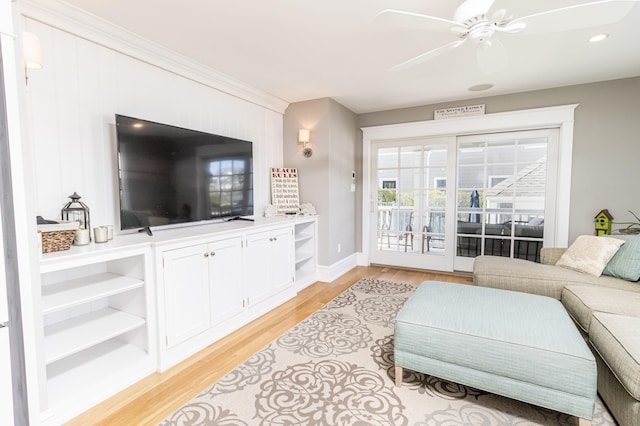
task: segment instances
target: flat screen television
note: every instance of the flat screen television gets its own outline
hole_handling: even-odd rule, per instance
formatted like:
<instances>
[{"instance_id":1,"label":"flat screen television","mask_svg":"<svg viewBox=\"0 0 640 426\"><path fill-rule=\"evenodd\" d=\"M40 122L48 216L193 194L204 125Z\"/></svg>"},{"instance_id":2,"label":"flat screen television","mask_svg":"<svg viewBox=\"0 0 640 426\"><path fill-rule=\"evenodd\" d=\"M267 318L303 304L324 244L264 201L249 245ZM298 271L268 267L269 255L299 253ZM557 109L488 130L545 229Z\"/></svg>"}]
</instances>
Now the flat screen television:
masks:
<instances>
[{"instance_id":1,"label":"flat screen television","mask_svg":"<svg viewBox=\"0 0 640 426\"><path fill-rule=\"evenodd\" d=\"M225 219L253 215L253 181L252 142L178 127L116 114L116 126L119 178L120 224L122 230L141 228L176 226L220 219Z\"/></svg>"}]
</instances>

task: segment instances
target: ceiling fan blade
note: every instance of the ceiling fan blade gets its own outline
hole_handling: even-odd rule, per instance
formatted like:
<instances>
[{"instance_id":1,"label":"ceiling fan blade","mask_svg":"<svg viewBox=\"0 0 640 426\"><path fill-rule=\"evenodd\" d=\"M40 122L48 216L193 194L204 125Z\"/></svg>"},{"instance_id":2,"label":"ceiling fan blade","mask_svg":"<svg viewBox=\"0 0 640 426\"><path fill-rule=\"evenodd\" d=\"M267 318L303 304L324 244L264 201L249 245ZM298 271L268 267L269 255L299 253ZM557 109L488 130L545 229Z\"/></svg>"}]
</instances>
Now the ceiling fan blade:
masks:
<instances>
[{"instance_id":1,"label":"ceiling fan blade","mask_svg":"<svg viewBox=\"0 0 640 426\"><path fill-rule=\"evenodd\" d=\"M421 63L425 62L441 54L451 50L459 46L465 42L466 38L465 39L457 40L444 45L417 56L399 64L391 68L390 71L399 71L404 70L417 65Z\"/></svg>"},{"instance_id":2,"label":"ceiling fan blade","mask_svg":"<svg viewBox=\"0 0 640 426\"><path fill-rule=\"evenodd\" d=\"M388 24L399 27L436 31L448 31L453 26L461 26L457 22L446 19L425 15L409 12L387 9L377 14L375 20L377 22Z\"/></svg>"},{"instance_id":3,"label":"ceiling fan blade","mask_svg":"<svg viewBox=\"0 0 640 426\"><path fill-rule=\"evenodd\" d=\"M523 31L527 26L525 22L517 22L513 23L513 22L507 24L503 26L496 25L495 28L496 31L504 32L509 33L517 33Z\"/></svg>"},{"instance_id":4,"label":"ceiling fan blade","mask_svg":"<svg viewBox=\"0 0 640 426\"><path fill-rule=\"evenodd\" d=\"M478 64L482 72L487 75L496 73L508 67L508 56L507 51L503 44L498 40L494 38L488 43L484 43L477 46L476 51L476 56Z\"/></svg>"},{"instance_id":5,"label":"ceiling fan blade","mask_svg":"<svg viewBox=\"0 0 640 426\"><path fill-rule=\"evenodd\" d=\"M502 22L506 15L506 10L504 9L500 9L498 10L492 14L490 21L495 23L499 23Z\"/></svg>"},{"instance_id":6,"label":"ceiling fan blade","mask_svg":"<svg viewBox=\"0 0 640 426\"><path fill-rule=\"evenodd\" d=\"M601 0L547 11L519 18L512 21L508 26L523 23L527 25L525 30L527 34L534 34L558 32L605 25L617 22L624 18L633 7L640 0Z\"/></svg>"}]
</instances>

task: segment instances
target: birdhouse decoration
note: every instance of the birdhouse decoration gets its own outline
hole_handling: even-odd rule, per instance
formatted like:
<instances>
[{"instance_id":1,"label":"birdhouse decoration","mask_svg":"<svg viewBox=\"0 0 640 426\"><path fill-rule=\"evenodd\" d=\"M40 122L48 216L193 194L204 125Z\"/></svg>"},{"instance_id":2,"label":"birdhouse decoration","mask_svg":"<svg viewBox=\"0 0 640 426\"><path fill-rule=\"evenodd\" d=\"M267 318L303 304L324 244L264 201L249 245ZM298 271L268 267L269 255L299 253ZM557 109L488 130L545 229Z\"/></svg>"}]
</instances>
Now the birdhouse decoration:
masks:
<instances>
[{"instance_id":1,"label":"birdhouse decoration","mask_svg":"<svg viewBox=\"0 0 640 426\"><path fill-rule=\"evenodd\" d=\"M79 222L79 227L90 230L90 216L89 207L80 200L81 196L75 192L67 198L71 198L71 201L65 204L61 211L62 220L67 221L75 221Z\"/></svg>"},{"instance_id":2,"label":"birdhouse decoration","mask_svg":"<svg viewBox=\"0 0 640 426\"><path fill-rule=\"evenodd\" d=\"M595 218L595 235L598 236L606 235L610 235L612 230L613 216L609 213L607 209L604 209L597 214Z\"/></svg>"}]
</instances>

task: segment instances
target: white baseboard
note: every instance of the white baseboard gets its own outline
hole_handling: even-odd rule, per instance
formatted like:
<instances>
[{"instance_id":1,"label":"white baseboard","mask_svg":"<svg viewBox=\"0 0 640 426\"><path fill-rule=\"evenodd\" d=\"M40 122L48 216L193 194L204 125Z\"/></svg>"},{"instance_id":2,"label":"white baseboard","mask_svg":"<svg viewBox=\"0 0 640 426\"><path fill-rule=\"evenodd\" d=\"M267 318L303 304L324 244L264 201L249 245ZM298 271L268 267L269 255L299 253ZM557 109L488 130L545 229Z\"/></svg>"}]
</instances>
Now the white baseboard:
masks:
<instances>
[{"instance_id":1,"label":"white baseboard","mask_svg":"<svg viewBox=\"0 0 640 426\"><path fill-rule=\"evenodd\" d=\"M359 253L355 253L329 266L318 265L317 270L317 277L318 281L327 282L333 281L355 267L360 265L359 260Z\"/></svg>"},{"instance_id":2,"label":"white baseboard","mask_svg":"<svg viewBox=\"0 0 640 426\"><path fill-rule=\"evenodd\" d=\"M370 264L368 257L368 256L361 252L357 252L356 254L357 258L357 265L360 266L369 266Z\"/></svg>"}]
</instances>

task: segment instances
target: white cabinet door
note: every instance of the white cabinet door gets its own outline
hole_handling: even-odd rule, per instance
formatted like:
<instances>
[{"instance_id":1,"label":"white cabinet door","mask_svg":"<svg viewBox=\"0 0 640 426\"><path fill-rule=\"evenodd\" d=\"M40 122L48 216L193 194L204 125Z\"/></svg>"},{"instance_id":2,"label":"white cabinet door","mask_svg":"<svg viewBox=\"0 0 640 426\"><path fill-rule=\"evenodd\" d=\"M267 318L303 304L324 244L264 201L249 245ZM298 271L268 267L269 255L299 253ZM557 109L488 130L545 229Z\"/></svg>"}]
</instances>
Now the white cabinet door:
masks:
<instances>
[{"instance_id":1,"label":"white cabinet door","mask_svg":"<svg viewBox=\"0 0 640 426\"><path fill-rule=\"evenodd\" d=\"M211 319L214 326L243 312L244 308L244 302L242 256L242 238L239 237L210 243L208 247L209 255L209 277L211 296Z\"/></svg>"},{"instance_id":2,"label":"white cabinet door","mask_svg":"<svg viewBox=\"0 0 640 426\"><path fill-rule=\"evenodd\" d=\"M167 347L171 347L188 339L210 328L210 317L209 266L209 252L206 243L180 249L168 251L163 254L165 306Z\"/></svg>"},{"instance_id":3,"label":"white cabinet door","mask_svg":"<svg viewBox=\"0 0 640 426\"><path fill-rule=\"evenodd\" d=\"M270 231L253 234L248 237L246 255L247 265L252 265L247 270L248 305L253 305L284 289L293 285L293 260L292 251L293 247L292 238L292 227L287 227Z\"/></svg>"},{"instance_id":4,"label":"white cabinet door","mask_svg":"<svg viewBox=\"0 0 640 426\"><path fill-rule=\"evenodd\" d=\"M269 273L272 286L274 292L278 292L287 288L293 285L294 277L293 250L293 233L292 228L285 228L274 233L269 252L270 261L269 264Z\"/></svg>"},{"instance_id":5,"label":"white cabinet door","mask_svg":"<svg viewBox=\"0 0 640 426\"><path fill-rule=\"evenodd\" d=\"M248 305L253 305L269 297L273 292L272 286L269 275L270 265L270 251L272 247L273 232L262 232L250 235L247 239L247 246L245 250L246 270L246 284Z\"/></svg>"}]
</instances>

